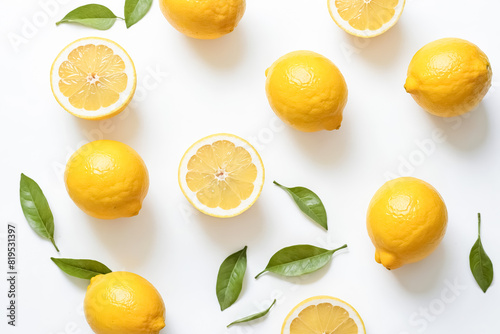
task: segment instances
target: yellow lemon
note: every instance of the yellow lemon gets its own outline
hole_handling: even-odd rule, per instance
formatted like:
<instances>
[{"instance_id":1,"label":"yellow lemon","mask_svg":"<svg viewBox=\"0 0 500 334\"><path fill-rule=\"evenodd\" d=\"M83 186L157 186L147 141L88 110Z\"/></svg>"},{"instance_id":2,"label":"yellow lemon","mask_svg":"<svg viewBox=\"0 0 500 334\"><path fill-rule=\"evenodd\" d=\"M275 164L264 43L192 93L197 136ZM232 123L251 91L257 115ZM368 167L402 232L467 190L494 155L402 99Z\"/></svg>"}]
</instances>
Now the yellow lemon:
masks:
<instances>
[{"instance_id":1,"label":"yellow lemon","mask_svg":"<svg viewBox=\"0 0 500 334\"><path fill-rule=\"evenodd\" d=\"M264 182L264 166L258 153L248 142L241 138L230 134L217 134L200 139L188 149L180 162L178 177L181 190L190 203L203 213L217 217L231 217L241 214L252 206L260 195Z\"/></svg>"},{"instance_id":2,"label":"yellow lemon","mask_svg":"<svg viewBox=\"0 0 500 334\"><path fill-rule=\"evenodd\" d=\"M435 250L445 235L448 218L447 208L440 194L429 184L419 179L411 177L402 177L387 182L377 191L370 202L367 214L367 225L368 233L376 249L375 256L376 261L389 269L395 269L407 264L416 262L425 258Z\"/></svg>"},{"instance_id":3,"label":"yellow lemon","mask_svg":"<svg viewBox=\"0 0 500 334\"><path fill-rule=\"evenodd\" d=\"M387 31L397 23L403 11L405 4L405 0L328 0L328 5L331 16L338 26L348 33L360 37L367 38L377 36Z\"/></svg>"},{"instance_id":4,"label":"yellow lemon","mask_svg":"<svg viewBox=\"0 0 500 334\"><path fill-rule=\"evenodd\" d=\"M112 219L137 215L142 207L142 202L146 195L149 187L149 178L146 166L141 157L129 146L117 141L107 140L98 140L84 145L71 156L66 165L65 180L67 191L76 205L86 213L94 217L104 219Z\"/></svg>"},{"instance_id":5,"label":"yellow lemon","mask_svg":"<svg viewBox=\"0 0 500 334\"><path fill-rule=\"evenodd\" d=\"M77 40L65 47L55 59L51 69L51 86L53 94L58 102L66 111L80 118L100 120L114 116L124 110L133 97L136 87L136 74L134 65L130 57L124 49L116 43L107 39L94 37Z\"/></svg>"},{"instance_id":6,"label":"yellow lemon","mask_svg":"<svg viewBox=\"0 0 500 334\"><path fill-rule=\"evenodd\" d=\"M271 107L277 115L286 123L296 129L306 132L313 132L323 130L332 130L340 128L343 116L343 110L347 102L348 90L344 77L337 67L326 57L311 51L294 51L280 58L266 70L266 93Z\"/></svg>"},{"instance_id":7,"label":"yellow lemon","mask_svg":"<svg viewBox=\"0 0 500 334\"><path fill-rule=\"evenodd\" d=\"M233 31L236 27L243 16L246 8L246 4L245 0L160 0L160 7L163 14L172 26L180 32L190 37L198 39L216 39Z\"/></svg>"},{"instance_id":8,"label":"yellow lemon","mask_svg":"<svg viewBox=\"0 0 500 334\"><path fill-rule=\"evenodd\" d=\"M128 272L113 272L105 275L98 275L92 278L84 299L84 311L86 319L94 333L99 334L158 334L165 325L165 306L162 297L154 286L141 276Z\"/></svg>"},{"instance_id":9,"label":"yellow lemon","mask_svg":"<svg viewBox=\"0 0 500 334\"><path fill-rule=\"evenodd\" d=\"M479 104L490 88L492 77L492 70L487 55L475 45L465 40L456 38L445 38L430 43L419 50L414 56L409 65L405 87L406 91L411 94L415 101L423 108L430 113L442 117L453 117L469 112Z\"/></svg>"},{"instance_id":10,"label":"yellow lemon","mask_svg":"<svg viewBox=\"0 0 500 334\"><path fill-rule=\"evenodd\" d=\"M365 334L366 332L364 324L357 311L349 304L337 298L326 296L319 296L307 299L296 306L287 316L282 327L281 334L323 334L327 333L338 334Z\"/></svg>"}]
</instances>

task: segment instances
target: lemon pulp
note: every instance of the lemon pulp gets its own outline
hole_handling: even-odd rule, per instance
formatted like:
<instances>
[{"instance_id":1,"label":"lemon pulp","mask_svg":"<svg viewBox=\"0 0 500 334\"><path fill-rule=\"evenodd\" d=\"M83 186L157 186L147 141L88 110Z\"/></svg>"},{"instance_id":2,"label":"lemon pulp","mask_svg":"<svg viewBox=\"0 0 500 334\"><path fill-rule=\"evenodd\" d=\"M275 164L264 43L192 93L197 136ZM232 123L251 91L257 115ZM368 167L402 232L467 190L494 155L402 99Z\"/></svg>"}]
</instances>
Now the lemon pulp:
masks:
<instances>
[{"instance_id":1,"label":"lemon pulp","mask_svg":"<svg viewBox=\"0 0 500 334\"><path fill-rule=\"evenodd\" d=\"M359 332L358 327L347 311L343 308L339 306L334 306L329 303L321 303L321 304L309 306L299 313L298 317L293 320L290 327L290 334L322 334L326 333L331 334L358 334Z\"/></svg>"},{"instance_id":2,"label":"lemon pulp","mask_svg":"<svg viewBox=\"0 0 500 334\"><path fill-rule=\"evenodd\" d=\"M399 0L336 0L335 2L339 15L353 27L358 30L375 30L379 29L393 18L395 14L395 9L398 4Z\"/></svg>"},{"instance_id":3,"label":"lemon pulp","mask_svg":"<svg viewBox=\"0 0 500 334\"><path fill-rule=\"evenodd\" d=\"M128 80L125 70L125 64L122 58L114 53L112 49L104 45L87 44L78 47L70 52L67 59L61 65L58 71L60 78L58 85L61 92L68 100L73 107L90 111L94 111L99 109L108 107L117 102L121 93L126 89Z\"/></svg>"},{"instance_id":4,"label":"lemon pulp","mask_svg":"<svg viewBox=\"0 0 500 334\"><path fill-rule=\"evenodd\" d=\"M297 305L287 316L283 324L281 334L366 334L365 326L360 316L354 308L346 302L334 297L326 296L317 296L305 300Z\"/></svg>"},{"instance_id":5,"label":"lemon pulp","mask_svg":"<svg viewBox=\"0 0 500 334\"><path fill-rule=\"evenodd\" d=\"M332 17L338 26L347 32L353 35L366 38L378 36L386 31L396 24L402 14L405 4L405 0L328 0L328 6Z\"/></svg>"},{"instance_id":6,"label":"lemon pulp","mask_svg":"<svg viewBox=\"0 0 500 334\"><path fill-rule=\"evenodd\" d=\"M191 191L196 193L196 196L200 202L210 208L214 208L219 207L225 210L233 209L237 207L253 193L254 187L254 183L257 177L257 169L253 161L251 156L246 149L227 140L219 140L212 143L200 147L190 159L187 165L188 171L186 175L186 181L188 186Z\"/></svg>"}]
</instances>

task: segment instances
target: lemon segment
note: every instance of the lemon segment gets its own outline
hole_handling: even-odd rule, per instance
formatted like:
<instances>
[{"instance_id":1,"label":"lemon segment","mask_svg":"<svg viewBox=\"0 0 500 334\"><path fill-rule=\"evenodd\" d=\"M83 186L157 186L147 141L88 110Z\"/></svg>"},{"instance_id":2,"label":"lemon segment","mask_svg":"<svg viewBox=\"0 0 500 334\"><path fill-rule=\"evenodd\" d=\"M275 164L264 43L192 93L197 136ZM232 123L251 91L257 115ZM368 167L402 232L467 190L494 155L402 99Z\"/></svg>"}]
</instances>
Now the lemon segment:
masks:
<instances>
[{"instance_id":1,"label":"lemon segment","mask_svg":"<svg viewBox=\"0 0 500 334\"><path fill-rule=\"evenodd\" d=\"M179 168L179 182L181 189L186 197L197 209L206 214L218 217L230 217L238 215L249 208L256 200L260 194L264 181L264 168L260 157L254 148L246 141L236 136L228 134L217 134L202 139L189 148L182 159Z\"/></svg>"},{"instance_id":2,"label":"lemon segment","mask_svg":"<svg viewBox=\"0 0 500 334\"><path fill-rule=\"evenodd\" d=\"M114 42L103 38L92 37L77 40L66 47L56 58L51 69L51 88L56 99L63 108L75 116L86 119L103 119L111 117L119 113L128 105L134 94L136 87L136 73L132 60L123 48Z\"/></svg>"},{"instance_id":3,"label":"lemon segment","mask_svg":"<svg viewBox=\"0 0 500 334\"><path fill-rule=\"evenodd\" d=\"M355 309L347 303L337 298L326 296L319 296L313 297L302 302L298 305L289 313L284 322L281 333L286 334L366 334L364 323Z\"/></svg>"},{"instance_id":4,"label":"lemon segment","mask_svg":"<svg viewBox=\"0 0 500 334\"><path fill-rule=\"evenodd\" d=\"M385 32L397 23L403 11L405 4L405 0L329 0L328 5L331 16L338 26L348 33L360 37L368 38L377 36Z\"/></svg>"}]
</instances>

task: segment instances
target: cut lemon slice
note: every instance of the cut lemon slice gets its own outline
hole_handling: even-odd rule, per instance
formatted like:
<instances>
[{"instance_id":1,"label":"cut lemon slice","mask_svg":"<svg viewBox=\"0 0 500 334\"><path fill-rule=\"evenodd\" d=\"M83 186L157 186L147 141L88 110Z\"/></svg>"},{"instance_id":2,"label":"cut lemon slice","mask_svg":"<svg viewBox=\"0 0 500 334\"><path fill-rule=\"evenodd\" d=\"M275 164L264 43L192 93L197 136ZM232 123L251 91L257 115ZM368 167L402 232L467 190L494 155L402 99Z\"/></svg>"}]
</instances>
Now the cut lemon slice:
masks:
<instances>
[{"instance_id":1,"label":"cut lemon slice","mask_svg":"<svg viewBox=\"0 0 500 334\"><path fill-rule=\"evenodd\" d=\"M57 101L65 110L78 117L86 119L103 119L111 117L123 111L133 97L136 87L136 72L132 60L123 48L111 40L95 37L90 37L77 40L65 47L56 58L51 69L51 85L52 91Z\"/></svg>"},{"instance_id":2,"label":"cut lemon slice","mask_svg":"<svg viewBox=\"0 0 500 334\"><path fill-rule=\"evenodd\" d=\"M337 298L326 296L319 296L310 298L302 302L293 309L288 315L284 322L281 333L284 334L366 334L364 323L355 309L347 303Z\"/></svg>"},{"instance_id":3,"label":"cut lemon slice","mask_svg":"<svg viewBox=\"0 0 500 334\"><path fill-rule=\"evenodd\" d=\"M261 193L264 181L264 166L258 153L248 142L234 135L228 134L216 134L204 138L192 145L184 155L180 163L178 176L181 189L188 201L200 211L208 215L218 217L232 217L240 214L252 206Z\"/></svg>"},{"instance_id":4,"label":"cut lemon slice","mask_svg":"<svg viewBox=\"0 0 500 334\"><path fill-rule=\"evenodd\" d=\"M405 0L328 0L328 5L331 16L338 26L347 32L355 36L367 38L377 36L385 32L397 23L403 11L405 4Z\"/></svg>"}]
</instances>

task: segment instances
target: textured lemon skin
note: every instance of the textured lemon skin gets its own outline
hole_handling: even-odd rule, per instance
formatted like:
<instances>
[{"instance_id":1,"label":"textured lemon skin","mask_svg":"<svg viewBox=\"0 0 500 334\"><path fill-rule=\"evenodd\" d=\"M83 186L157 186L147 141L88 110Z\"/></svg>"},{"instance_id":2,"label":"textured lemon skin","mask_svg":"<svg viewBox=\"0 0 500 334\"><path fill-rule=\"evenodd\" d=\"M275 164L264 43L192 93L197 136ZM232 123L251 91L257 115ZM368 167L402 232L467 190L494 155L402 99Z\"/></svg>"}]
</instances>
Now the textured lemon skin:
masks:
<instances>
[{"instance_id":1,"label":"textured lemon skin","mask_svg":"<svg viewBox=\"0 0 500 334\"><path fill-rule=\"evenodd\" d=\"M246 0L160 0L160 7L163 14L170 24L178 31L190 37L198 39L216 39L233 31L236 27L243 16L246 8Z\"/></svg>"},{"instance_id":2,"label":"textured lemon skin","mask_svg":"<svg viewBox=\"0 0 500 334\"><path fill-rule=\"evenodd\" d=\"M367 225L368 233L376 249L375 260L383 265L388 269L395 269L407 264L416 262L425 258L435 250L445 235L448 218L447 209L441 195L429 184L414 177L402 177L387 182L377 191L370 202L367 214Z\"/></svg>"},{"instance_id":3,"label":"textured lemon skin","mask_svg":"<svg viewBox=\"0 0 500 334\"><path fill-rule=\"evenodd\" d=\"M84 311L86 319L89 325L96 334L157 334L165 325L165 306L162 297L153 285L141 276L128 272L113 272L105 275L99 275L92 278L84 299Z\"/></svg>"},{"instance_id":4,"label":"textured lemon skin","mask_svg":"<svg viewBox=\"0 0 500 334\"><path fill-rule=\"evenodd\" d=\"M423 108L430 113L442 117L451 117L461 115L474 109L482 100L491 86L492 74L491 66L486 54L475 45L465 40L456 38L444 38L430 43L419 50L414 56L409 65L405 87L406 91L411 94L415 101Z\"/></svg>"},{"instance_id":5,"label":"textured lemon skin","mask_svg":"<svg viewBox=\"0 0 500 334\"><path fill-rule=\"evenodd\" d=\"M344 77L337 67L326 57L311 51L294 51L280 58L266 71L266 89L267 97L271 107L278 117L289 125L298 130L306 132L313 132L323 130L334 130L340 128L343 116L343 111L347 102L348 90Z\"/></svg>"},{"instance_id":6,"label":"textured lemon skin","mask_svg":"<svg viewBox=\"0 0 500 334\"><path fill-rule=\"evenodd\" d=\"M148 192L149 184L149 177L146 165L137 152L127 145L117 141L107 140L98 140L84 145L71 156L66 165L65 178L66 187L69 195L78 207L91 216L102 219L111 219L134 216L138 214L142 206L142 202Z\"/></svg>"}]
</instances>

